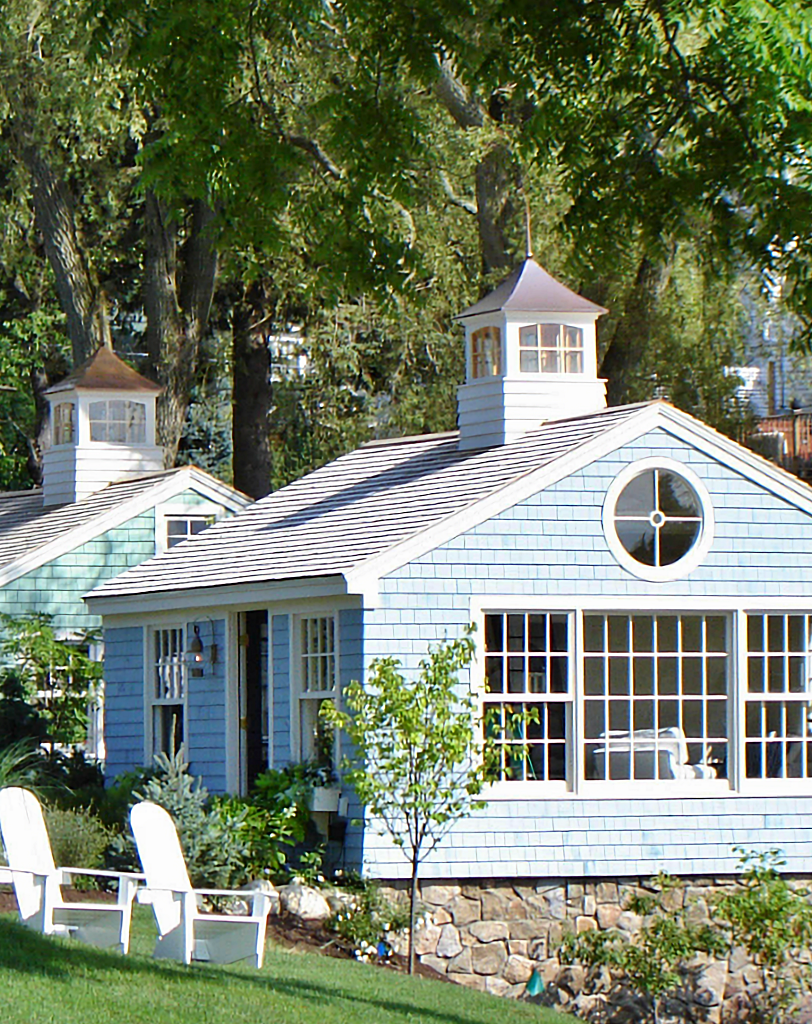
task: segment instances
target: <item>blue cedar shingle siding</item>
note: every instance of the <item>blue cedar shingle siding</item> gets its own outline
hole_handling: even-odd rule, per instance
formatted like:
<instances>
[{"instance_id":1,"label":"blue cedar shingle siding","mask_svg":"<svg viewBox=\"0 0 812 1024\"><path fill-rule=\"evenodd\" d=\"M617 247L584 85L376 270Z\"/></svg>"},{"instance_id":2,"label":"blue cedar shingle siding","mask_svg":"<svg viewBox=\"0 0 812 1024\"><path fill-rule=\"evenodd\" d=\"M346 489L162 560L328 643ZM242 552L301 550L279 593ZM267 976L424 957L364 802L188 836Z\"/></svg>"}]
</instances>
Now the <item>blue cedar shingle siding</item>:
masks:
<instances>
[{"instance_id":1,"label":"blue cedar shingle siding","mask_svg":"<svg viewBox=\"0 0 812 1024\"><path fill-rule=\"evenodd\" d=\"M145 739L144 726L144 631L142 627L126 627L105 630L105 737L107 756L105 769L108 781L124 771L128 771L143 764Z\"/></svg>"},{"instance_id":2,"label":"blue cedar shingle siding","mask_svg":"<svg viewBox=\"0 0 812 1024\"><path fill-rule=\"evenodd\" d=\"M152 556L155 550L155 519L153 509L125 523L12 581L0 591L0 612L16 615L25 612L39 612L52 615L54 627L58 630L78 631L100 626L100 616L91 614L82 599L83 595L93 587Z\"/></svg>"},{"instance_id":3,"label":"blue cedar shingle siding","mask_svg":"<svg viewBox=\"0 0 812 1024\"><path fill-rule=\"evenodd\" d=\"M220 657L215 665L210 664L209 653L212 635L220 653L225 650L225 622L220 618L211 623L207 620L197 621L204 649L203 656L203 676L186 675L188 689L186 735L185 741L190 773L204 778L206 787L212 792L221 793L226 791L226 699L225 658ZM187 626L187 648L194 636L193 623Z\"/></svg>"},{"instance_id":4,"label":"blue cedar shingle siding","mask_svg":"<svg viewBox=\"0 0 812 1024\"><path fill-rule=\"evenodd\" d=\"M271 616L272 699L272 767L282 768L292 761L290 718L291 712L290 616L285 614Z\"/></svg>"},{"instance_id":5,"label":"blue cedar shingle siding","mask_svg":"<svg viewBox=\"0 0 812 1024\"><path fill-rule=\"evenodd\" d=\"M338 615L339 629L339 684L342 689L354 680L364 679L363 638L363 611L359 608L341 610ZM362 808L360 803L352 792L347 792L350 802L347 818L349 822L344 842L343 863L344 868L360 869L362 863L363 837L362 828L357 825L362 816ZM347 738L342 737L341 755L350 755L350 748Z\"/></svg>"},{"instance_id":6,"label":"blue cedar shingle siding","mask_svg":"<svg viewBox=\"0 0 812 1024\"><path fill-rule=\"evenodd\" d=\"M611 598L621 595L640 596L642 609L649 595L680 597L720 597L734 609L741 597L792 598L808 596L812 608L812 522L806 514L659 428L405 566L382 580L380 607L365 611L365 665L377 656L394 655L413 671L431 643L460 634L470 619L471 594L501 596ZM736 862L731 846L780 846L787 855L789 870L812 871L812 797L592 800L580 798L493 801L485 811L458 826L424 868L424 877L632 875L664 867L684 874L734 870ZM715 538L705 562L687 577L672 583L651 584L634 578L618 565L607 547L601 523L603 498L612 479L632 460L664 455L689 465L705 483L713 500L716 519ZM406 860L389 842L367 832L364 857L368 873L385 877L404 876Z\"/></svg>"}]
</instances>

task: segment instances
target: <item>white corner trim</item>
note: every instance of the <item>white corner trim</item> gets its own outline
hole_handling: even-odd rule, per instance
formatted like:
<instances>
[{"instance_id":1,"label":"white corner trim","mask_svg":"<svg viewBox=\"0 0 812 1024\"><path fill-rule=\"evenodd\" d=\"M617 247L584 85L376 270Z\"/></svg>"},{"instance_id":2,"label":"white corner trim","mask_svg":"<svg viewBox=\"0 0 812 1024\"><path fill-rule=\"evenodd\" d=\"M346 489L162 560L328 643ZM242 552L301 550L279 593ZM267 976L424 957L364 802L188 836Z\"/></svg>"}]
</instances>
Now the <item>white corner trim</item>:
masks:
<instances>
[{"instance_id":1,"label":"white corner trim","mask_svg":"<svg viewBox=\"0 0 812 1024\"><path fill-rule=\"evenodd\" d=\"M651 457L632 462L621 470L607 489L602 510L602 524L605 538L610 551L620 565L631 574L640 579L654 583L672 582L686 576L703 562L712 544L715 528L715 520L711 496L703 482L689 466L668 457ZM619 538L616 527L615 512L617 501L627 484L640 475L656 469L667 470L685 479L699 498L702 516L698 537L687 553L675 562L661 567L647 565L639 561L628 552Z\"/></svg>"},{"instance_id":2,"label":"white corner trim","mask_svg":"<svg viewBox=\"0 0 812 1024\"><path fill-rule=\"evenodd\" d=\"M221 487L211 487L212 479L191 467L182 467L146 490L76 528L69 529L47 544L38 547L6 564L0 571L0 583L1 587L55 559L67 554L103 533L122 525L130 519L190 488L212 492L220 504L226 504L222 497ZM227 506L236 512L246 506L238 492L233 492L230 496Z\"/></svg>"}]
</instances>

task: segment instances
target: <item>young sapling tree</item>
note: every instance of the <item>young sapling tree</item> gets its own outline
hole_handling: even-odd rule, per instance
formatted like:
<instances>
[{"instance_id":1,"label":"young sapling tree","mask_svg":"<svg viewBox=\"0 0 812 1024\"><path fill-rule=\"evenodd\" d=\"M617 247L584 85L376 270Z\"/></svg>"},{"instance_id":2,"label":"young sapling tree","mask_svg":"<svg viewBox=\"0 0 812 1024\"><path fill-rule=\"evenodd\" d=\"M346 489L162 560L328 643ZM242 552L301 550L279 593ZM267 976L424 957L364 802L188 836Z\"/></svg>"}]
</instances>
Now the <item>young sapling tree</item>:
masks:
<instances>
[{"instance_id":1,"label":"young sapling tree","mask_svg":"<svg viewBox=\"0 0 812 1024\"><path fill-rule=\"evenodd\" d=\"M428 657L421 661L418 679L408 680L401 671L401 663L391 657L375 660L366 685L354 680L344 689L342 711L329 702L320 713L345 732L352 746L352 757L346 760L344 780L352 785L370 816L403 852L411 863L408 968L413 974L415 957L414 940L418 872L421 863L456 822L486 805L480 796L489 778L488 740L483 734L481 710L470 689L459 682L458 673L470 664L475 647L469 631L462 639L449 640L430 648Z\"/></svg>"}]
</instances>

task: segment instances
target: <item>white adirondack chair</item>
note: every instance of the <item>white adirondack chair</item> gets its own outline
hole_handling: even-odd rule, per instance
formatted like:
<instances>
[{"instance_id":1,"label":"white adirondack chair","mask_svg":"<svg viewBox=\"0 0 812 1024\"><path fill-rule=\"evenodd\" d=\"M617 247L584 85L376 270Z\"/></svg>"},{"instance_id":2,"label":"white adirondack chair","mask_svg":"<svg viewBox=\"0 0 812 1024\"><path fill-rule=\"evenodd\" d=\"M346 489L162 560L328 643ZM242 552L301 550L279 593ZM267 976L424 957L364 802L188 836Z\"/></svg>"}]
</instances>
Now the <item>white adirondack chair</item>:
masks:
<instances>
[{"instance_id":1,"label":"white adirondack chair","mask_svg":"<svg viewBox=\"0 0 812 1024\"><path fill-rule=\"evenodd\" d=\"M124 953L128 952L133 898L141 875L84 868L56 867L41 807L35 795L29 791L18 787L7 787L0 790L0 829L8 863L8 871L14 886L21 921L26 925L43 933L68 935L100 947L117 947ZM68 882L71 875L96 876L118 880L117 903L70 903L63 900L60 887Z\"/></svg>"},{"instance_id":2,"label":"white adirondack chair","mask_svg":"<svg viewBox=\"0 0 812 1024\"><path fill-rule=\"evenodd\" d=\"M196 890L192 888L175 825L165 809L150 801L143 801L133 807L130 814L131 825L146 878L146 888L139 891L138 901L152 904L159 935L154 952L154 956L180 960L188 964L193 960L225 964L248 958L259 968L263 962L266 924L271 900L265 893L216 889ZM230 897L251 902L251 912L246 915L201 912L198 896Z\"/></svg>"}]
</instances>

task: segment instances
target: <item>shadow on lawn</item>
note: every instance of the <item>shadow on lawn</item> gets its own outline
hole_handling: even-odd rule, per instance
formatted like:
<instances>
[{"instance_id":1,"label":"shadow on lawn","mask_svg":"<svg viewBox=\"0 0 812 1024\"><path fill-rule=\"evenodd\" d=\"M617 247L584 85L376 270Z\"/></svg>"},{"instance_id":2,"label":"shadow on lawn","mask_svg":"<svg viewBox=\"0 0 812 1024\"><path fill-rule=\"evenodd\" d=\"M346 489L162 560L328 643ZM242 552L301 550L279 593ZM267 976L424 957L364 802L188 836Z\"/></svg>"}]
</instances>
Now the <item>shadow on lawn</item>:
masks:
<instances>
[{"instance_id":1,"label":"shadow on lawn","mask_svg":"<svg viewBox=\"0 0 812 1024\"><path fill-rule=\"evenodd\" d=\"M69 983L79 974L98 973L103 984L105 973L114 973L119 976L130 974L139 986L149 977L170 981L175 985L221 985L237 982L268 990L268 994L276 993L322 1006L340 1001L401 1014L411 1019L417 1009L423 1019L435 1019L446 1024L469 1024L477 1018L432 1009L407 1000L399 1001L361 993L360 987L345 987L331 978L330 983L321 984L267 973L233 973L226 968L196 964L189 967L171 960L154 960L141 956L124 956L75 941L54 939L40 934L12 921L0 920L0 970L8 970ZM333 972L336 961L324 961ZM436 983L423 979L421 984L432 985ZM348 961L347 969L355 969Z\"/></svg>"}]
</instances>

